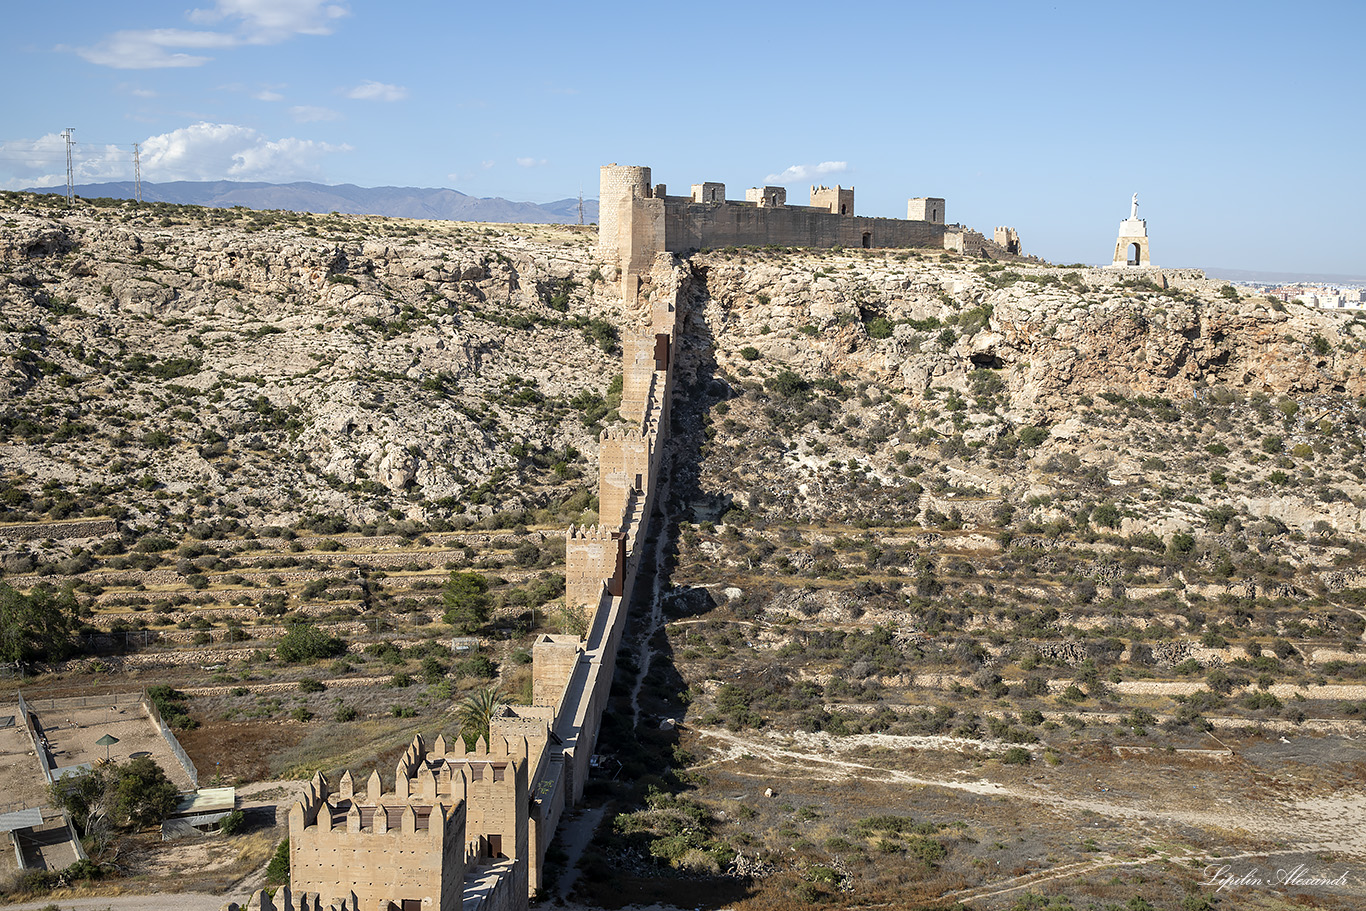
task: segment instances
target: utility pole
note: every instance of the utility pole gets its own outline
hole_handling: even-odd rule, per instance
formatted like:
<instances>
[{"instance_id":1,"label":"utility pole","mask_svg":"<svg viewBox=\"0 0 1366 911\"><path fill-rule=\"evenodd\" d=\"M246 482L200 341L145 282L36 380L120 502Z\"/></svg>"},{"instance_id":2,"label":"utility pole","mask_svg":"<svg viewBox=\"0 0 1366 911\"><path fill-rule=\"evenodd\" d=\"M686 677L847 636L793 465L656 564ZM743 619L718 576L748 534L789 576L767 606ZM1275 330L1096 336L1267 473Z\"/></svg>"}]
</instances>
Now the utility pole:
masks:
<instances>
[{"instance_id":1,"label":"utility pole","mask_svg":"<svg viewBox=\"0 0 1366 911\"><path fill-rule=\"evenodd\" d=\"M578 200L578 223L580 226L584 225L584 220L583 199L582 188L580 188Z\"/></svg>"},{"instance_id":2,"label":"utility pole","mask_svg":"<svg viewBox=\"0 0 1366 911\"><path fill-rule=\"evenodd\" d=\"M74 195L74 177L72 151L74 128L68 128L61 133L65 140L66 162L66 199L68 207L72 206Z\"/></svg>"},{"instance_id":3,"label":"utility pole","mask_svg":"<svg viewBox=\"0 0 1366 911\"><path fill-rule=\"evenodd\" d=\"M133 143L134 155L135 179L135 199L137 203L141 203L142 199L141 188L140 165L140 143Z\"/></svg>"}]
</instances>

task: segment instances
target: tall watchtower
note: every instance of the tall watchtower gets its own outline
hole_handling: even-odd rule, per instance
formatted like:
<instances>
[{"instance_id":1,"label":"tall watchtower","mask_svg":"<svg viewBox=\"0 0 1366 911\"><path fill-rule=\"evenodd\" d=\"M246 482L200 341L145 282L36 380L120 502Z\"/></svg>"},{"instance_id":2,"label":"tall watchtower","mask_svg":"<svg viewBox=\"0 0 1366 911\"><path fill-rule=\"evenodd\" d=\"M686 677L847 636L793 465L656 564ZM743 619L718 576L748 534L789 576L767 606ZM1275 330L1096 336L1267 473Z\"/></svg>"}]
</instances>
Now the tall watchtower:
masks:
<instances>
[{"instance_id":1,"label":"tall watchtower","mask_svg":"<svg viewBox=\"0 0 1366 911\"><path fill-rule=\"evenodd\" d=\"M634 198L651 198L651 168L643 166L621 166L614 163L600 167L599 219L598 242L600 251L604 256L617 257L621 244L620 231L622 216L622 206Z\"/></svg>"}]
</instances>

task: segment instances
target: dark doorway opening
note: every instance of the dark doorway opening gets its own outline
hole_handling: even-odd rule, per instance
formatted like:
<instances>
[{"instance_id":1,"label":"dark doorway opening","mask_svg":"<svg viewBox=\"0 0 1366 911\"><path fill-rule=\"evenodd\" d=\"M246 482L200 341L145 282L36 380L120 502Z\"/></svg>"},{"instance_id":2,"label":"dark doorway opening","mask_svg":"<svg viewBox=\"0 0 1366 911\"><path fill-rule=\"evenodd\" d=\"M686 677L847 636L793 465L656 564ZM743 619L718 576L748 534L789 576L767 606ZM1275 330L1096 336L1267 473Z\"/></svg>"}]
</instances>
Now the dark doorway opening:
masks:
<instances>
[{"instance_id":1,"label":"dark doorway opening","mask_svg":"<svg viewBox=\"0 0 1366 911\"><path fill-rule=\"evenodd\" d=\"M1136 243L1129 244L1128 261L1128 265L1140 265L1140 246Z\"/></svg>"},{"instance_id":2,"label":"dark doorway opening","mask_svg":"<svg viewBox=\"0 0 1366 911\"><path fill-rule=\"evenodd\" d=\"M866 249L870 249L872 245L872 237L870 232L864 232L862 235L862 247Z\"/></svg>"}]
</instances>

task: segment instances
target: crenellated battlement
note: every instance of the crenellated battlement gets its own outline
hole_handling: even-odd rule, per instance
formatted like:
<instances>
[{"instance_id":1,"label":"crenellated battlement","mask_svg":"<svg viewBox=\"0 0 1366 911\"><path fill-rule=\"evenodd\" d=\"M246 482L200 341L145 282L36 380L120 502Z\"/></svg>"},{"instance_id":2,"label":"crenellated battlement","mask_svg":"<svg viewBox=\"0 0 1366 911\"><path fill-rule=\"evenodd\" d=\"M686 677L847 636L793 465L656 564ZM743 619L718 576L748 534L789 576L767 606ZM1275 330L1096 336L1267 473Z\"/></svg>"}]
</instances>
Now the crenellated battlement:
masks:
<instances>
[{"instance_id":1,"label":"crenellated battlement","mask_svg":"<svg viewBox=\"0 0 1366 911\"><path fill-rule=\"evenodd\" d=\"M592 541L613 540L619 532L600 524L589 526L581 525L576 527L570 526L567 536L570 541Z\"/></svg>"},{"instance_id":2,"label":"crenellated battlement","mask_svg":"<svg viewBox=\"0 0 1366 911\"><path fill-rule=\"evenodd\" d=\"M600 442L619 441L640 441L648 444L648 436L644 430L626 425L613 425L604 429L600 435Z\"/></svg>"}]
</instances>

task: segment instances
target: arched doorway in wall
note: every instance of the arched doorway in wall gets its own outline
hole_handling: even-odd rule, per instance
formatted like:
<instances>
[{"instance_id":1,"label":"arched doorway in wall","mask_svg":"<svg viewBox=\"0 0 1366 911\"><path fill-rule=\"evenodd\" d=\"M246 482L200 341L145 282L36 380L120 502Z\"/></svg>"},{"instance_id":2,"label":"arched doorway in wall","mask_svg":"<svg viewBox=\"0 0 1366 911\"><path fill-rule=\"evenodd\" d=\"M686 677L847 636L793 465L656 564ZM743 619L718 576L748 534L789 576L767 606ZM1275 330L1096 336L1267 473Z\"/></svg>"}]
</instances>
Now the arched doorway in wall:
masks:
<instances>
[{"instance_id":1,"label":"arched doorway in wall","mask_svg":"<svg viewBox=\"0 0 1366 911\"><path fill-rule=\"evenodd\" d=\"M872 243L872 236L870 232L864 232L862 235L862 247L865 249L871 249Z\"/></svg>"},{"instance_id":2,"label":"arched doorway in wall","mask_svg":"<svg viewBox=\"0 0 1366 911\"><path fill-rule=\"evenodd\" d=\"M1141 249L1139 243L1131 243L1128 248L1127 261L1129 265L1140 265Z\"/></svg>"}]
</instances>

